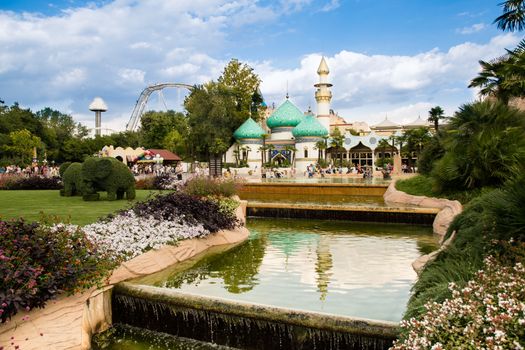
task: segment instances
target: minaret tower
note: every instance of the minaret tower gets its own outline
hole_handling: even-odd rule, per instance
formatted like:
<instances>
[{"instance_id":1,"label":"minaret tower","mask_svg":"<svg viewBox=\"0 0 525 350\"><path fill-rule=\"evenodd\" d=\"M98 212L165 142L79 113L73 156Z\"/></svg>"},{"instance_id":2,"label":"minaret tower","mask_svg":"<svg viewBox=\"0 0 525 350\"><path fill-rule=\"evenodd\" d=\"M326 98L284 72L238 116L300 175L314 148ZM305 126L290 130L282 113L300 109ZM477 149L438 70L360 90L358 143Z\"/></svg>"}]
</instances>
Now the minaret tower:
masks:
<instances>
[{"instance_id":1,"label":"minaret tower","mask_svg":"<svg viewBox=\"0 0 525 350\"><path fill-rule=\"evenodd\" d=\"M320 123L325 127L328 133L330 133L330 105L332 94L329 88L333 85L328 82L329 69L325 60L323 56L317 71L319 78L319 83L315 84L316 89L315 96L317 103L317 118Z\"/></svg>"}]
</instances>

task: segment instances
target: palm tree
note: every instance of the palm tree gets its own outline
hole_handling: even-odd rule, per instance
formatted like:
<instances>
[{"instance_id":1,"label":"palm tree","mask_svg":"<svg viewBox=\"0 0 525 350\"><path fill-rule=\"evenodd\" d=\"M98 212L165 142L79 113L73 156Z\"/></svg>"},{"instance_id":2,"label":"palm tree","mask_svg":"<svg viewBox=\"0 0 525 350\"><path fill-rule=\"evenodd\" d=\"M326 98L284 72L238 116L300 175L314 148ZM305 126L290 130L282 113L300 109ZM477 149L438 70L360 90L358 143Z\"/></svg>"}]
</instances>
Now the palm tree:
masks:
<instances>
[{"instance_id":1,"label":"palm tree","mask_svg":"<svg viewBox=\"0 0 525 350\"><path fill-rule=\"evenodd\" d=\"M443 145L446 151L443 157L435 163L432 176L436 181L437 188L460 189L470 189L485 186L496 186L501 184L509 178L514 169L518 168L525 163L525 113L498 101L488 100L462 106L449 123L449 129L443 140Z\"/></svg>"},{"instance_id":2,"label":"palm tree","mask_svg":"<svg viewBox=\"0 0 525 350\"><path fill-rule=\"evenodd\" d=\"M506 31L516 31L514 30L522 31L525 27L525 0L507 0L500 3L503 7L503 14L496 18L494 21L499 29Z\"/></svg>"},{"instance_id":3,"label":"palm tree","mask_svg":"<svg viewBox=\"0 0 525 350\"><path fill-rule=\"evenodd\" d=\"M340 164L342 167L343 152L344 148L343 146L344 140L344 136L343 136L338 128L335 128L331 136L331 146L335 149L337 153L340 157Z\"/></svg>"},{"instance_id":4,"label":"palm tree","mask_svg":"<svg viewBox=\"0 0 525 350\"><path fill-rule=\"evenodd\" d=\"M268 162L271 163L272 161L271 155L271 151L275 149L275 145L271 144L269 144L265 147L267 147L267 149L269 152L270 159L268 159Z\"/></svg>"},{"instance_id":5,"label":"palm tree","mask_svg":"<svg viewBox=\"0 0 525 350\"><path fill-rule=\"evenodd\" d=\"M380 148L381 153L381 165L377 165L380 166L384 166L385 164L385 151L387 147L390 147L390 145L386 139L381 139L378 144L378 148Z\"/></svg>"},{"instance_id":6,"label":"palm tree","mask_svg":"<svg viewBox=\"0 0 525 350\"><path fill-rule=\"evenodd\" d=\"M479 61L482 69L478 76L471 80L469 87L476 87L480 88L480 96L492 96L501 100L502 102L507 103L511 97L521 97L525 95L525 41L523 41L513 50L508 50L506 55L489 62Z\"/></svg>"},{"instance_id":7,"label":"palm tree","mask_svg":"<svg viewBox=\"0 0 525 350\"><path fill-rule=\"evenodd\" d=\"M320 162L323 157L323 150L327 149L326 148L326 144L325 140L320 140L315 143L314 149L317 149L318 151L318 162Z\"/></svg>"},{"instance_id":8,"label":"palm tree","mask_svg":"<svg viewBox=\"0 0 525 350\"><path fill-rule=\"evenodd\" d=\"M444 111L440 106L436 106L432 108L431 108L429 112L429 116L428 121L434 123L434 128L437 134L438 131L439 125L439 120L445 118L444 115Z\"/></svg>"},{"instance_id":9,"label":"palm tree","mask_svg":"<svg viewBox=\"0 0 525 350\"><path fill-rule=\"evenodd\" d=\"M290 152L290 164L292 168L295 167L295 154L297 150L293 145L285 145L284 148L284 150Z\"/></svg>"}]
</instances>

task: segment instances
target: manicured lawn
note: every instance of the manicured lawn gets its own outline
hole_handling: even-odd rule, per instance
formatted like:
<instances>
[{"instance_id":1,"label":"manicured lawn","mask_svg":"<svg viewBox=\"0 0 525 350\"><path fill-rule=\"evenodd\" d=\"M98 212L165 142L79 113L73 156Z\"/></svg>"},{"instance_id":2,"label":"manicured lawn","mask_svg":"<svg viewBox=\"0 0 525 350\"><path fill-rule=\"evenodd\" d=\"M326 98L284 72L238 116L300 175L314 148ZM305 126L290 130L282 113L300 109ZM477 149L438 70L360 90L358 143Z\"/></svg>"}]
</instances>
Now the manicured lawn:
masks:
<instances>
[{"instance_id":1,"label":"manicured lawn","mask_svg":"<svg viewBox=\"0 0 525 350\"><path fill-rule=\"evenodd\" d=\"M131 201L123 200L109 201L105 200L103 196L103 200L92 202L83 201L81 197L61 197L58 190L28 190L12 191L2 190L0 193L0 219L6 219L20 217L24 218L28 221L40 221L42 214L46 215L57 216L63 221L69 221L74 224L84 225L95 221L99 218L116 211L125 208L138 201L142 201L159 192L157 191L141 190L137 190L136 200Z\"/></svg>"}]
</instances>

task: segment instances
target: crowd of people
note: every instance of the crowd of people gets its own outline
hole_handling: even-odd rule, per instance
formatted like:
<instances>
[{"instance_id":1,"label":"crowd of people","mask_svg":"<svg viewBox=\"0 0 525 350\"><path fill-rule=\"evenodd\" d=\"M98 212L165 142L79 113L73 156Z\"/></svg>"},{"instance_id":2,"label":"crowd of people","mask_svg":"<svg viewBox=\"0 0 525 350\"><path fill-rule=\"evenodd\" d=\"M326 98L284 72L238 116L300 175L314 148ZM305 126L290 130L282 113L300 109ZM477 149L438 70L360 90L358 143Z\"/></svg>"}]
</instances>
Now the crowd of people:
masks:
<instances>
[{"instance_id":1,"label":"crowd of people","mask_svg":"<svg viewBox=\"0 0 525 350\"><path fill-rule=\"evenodd\" d=\"M13 175L24 176L39 176L52 177L59 176L59 167L54 165L50 166L46 165L37 166L39 165L22 167L15 165L9 165L7 166L0 166L0 176L9 176Z\"/></svg>"}]
</instances>

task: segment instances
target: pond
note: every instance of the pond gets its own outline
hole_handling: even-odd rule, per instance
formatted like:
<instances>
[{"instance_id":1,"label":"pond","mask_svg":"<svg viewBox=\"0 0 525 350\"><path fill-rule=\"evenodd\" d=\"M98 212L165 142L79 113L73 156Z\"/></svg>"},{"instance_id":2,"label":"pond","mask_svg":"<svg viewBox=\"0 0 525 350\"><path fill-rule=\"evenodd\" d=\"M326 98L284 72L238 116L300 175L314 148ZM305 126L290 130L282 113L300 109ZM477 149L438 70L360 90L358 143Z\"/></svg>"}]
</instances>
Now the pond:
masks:
<instances>
[{"instance_id":1,"label":"pond","mask_svg":"<svg viewBox=\"0 0 525 350\"><path fill-rule=\"evenodd\" d=\"M216 251L186 262L172 269L135 281L137 283L175 289L187 293L317 312L390 321L400 321L410 294L410 289L417 276L410 265L416 258L437 248L438 244L430 227L394 224L360 223L344 221L249 218L247 225L251 233L249 240L226 252Z\"/></svg>"}]
</instances>

